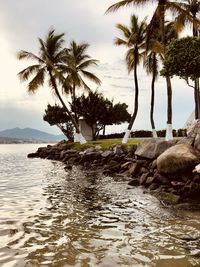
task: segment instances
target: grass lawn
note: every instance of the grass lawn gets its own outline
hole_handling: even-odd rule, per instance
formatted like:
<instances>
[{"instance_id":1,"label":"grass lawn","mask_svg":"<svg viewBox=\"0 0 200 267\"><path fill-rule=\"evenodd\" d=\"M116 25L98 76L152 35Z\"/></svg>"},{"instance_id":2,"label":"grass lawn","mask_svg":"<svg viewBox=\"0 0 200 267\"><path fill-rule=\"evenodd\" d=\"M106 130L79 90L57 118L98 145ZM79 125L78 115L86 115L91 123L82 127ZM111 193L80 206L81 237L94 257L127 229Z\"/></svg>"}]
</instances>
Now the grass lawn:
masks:
<instances>
[{"instance_id":1,"label":"grass lawn","mask_svg":"<svg viewBox=\"0 0 200 267\"><path fill-rule=\"evenodd\" d=\"M121 145L121 139L103 139L105 140L89 141L85 144L74 143L72 142L66 144L67 148L70 149L75 149L80 151L82 150L86 150L84 149L89 148L97 146L101 146L102 150L106 150L115 145ZM142 141L142 139L131 139L125 144L123 144L124 147L134 145Z\"/></svg>"}]
</instances>

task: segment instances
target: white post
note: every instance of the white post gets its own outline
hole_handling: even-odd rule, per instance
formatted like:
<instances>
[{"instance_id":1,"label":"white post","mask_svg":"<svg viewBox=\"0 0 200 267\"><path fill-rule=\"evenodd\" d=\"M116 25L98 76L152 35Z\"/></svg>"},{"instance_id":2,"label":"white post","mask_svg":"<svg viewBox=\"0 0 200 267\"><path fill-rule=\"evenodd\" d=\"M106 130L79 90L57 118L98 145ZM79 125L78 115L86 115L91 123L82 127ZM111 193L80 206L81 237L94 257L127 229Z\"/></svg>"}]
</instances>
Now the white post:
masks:
<instances>
[{"instance_id":1,"label":"white post","mask_svg":"<svg viewBox=\"0 0 200 267\"><path fill-rule=\"evenodd\" d=\"M75 133L74 138L74 142L80 142L80 144L84 144L88 142L86 140L81 133Z\"/></svg>"},{"instance_id":2,"label":"white post","mask_svg":"<svg viewBox=\"0 0 200 267\"><path fill-rule=\"evenodd\" d=\"M125 132L125 134L122 140L122 144L123 144L127 143L131 130L127 129Z\"/></svg>"},{"instance_id":3,"label":"white post","mask_svg":"<svg viewBox=\"0 0 200 267\"><path fill-rule=\"evenodd\" d=\"M165 140L168 141L173 140L173 135L172 124L167 124L166 133Z\"/></svg>"},{"instance_id":4,"label":"white post","mask_svg":"<svg viewBox=\"0 0 200 267\"><path fill-rule=\"evenodd\" d=\"M152 132L153 138L156 138L154 139L158 138L157 133L155 129L152 129Z\"/></svg>"}]
</instances>

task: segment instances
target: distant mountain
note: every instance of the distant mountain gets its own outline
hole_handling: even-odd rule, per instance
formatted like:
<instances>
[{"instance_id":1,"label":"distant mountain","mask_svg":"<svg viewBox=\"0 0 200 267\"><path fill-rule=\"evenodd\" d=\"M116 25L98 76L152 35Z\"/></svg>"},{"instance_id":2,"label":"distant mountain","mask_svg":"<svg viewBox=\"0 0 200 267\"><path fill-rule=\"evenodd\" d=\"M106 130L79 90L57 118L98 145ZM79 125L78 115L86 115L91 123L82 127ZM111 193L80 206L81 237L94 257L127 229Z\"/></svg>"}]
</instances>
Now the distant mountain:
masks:
<instances>
[{"instance_id":1,"label":"distant mountain","mask_svg":"<svg viewBox=\"0 0 200 267\"><path fill-rule=\"evenodd\" d=\"M67 138L63 135L56 135L50 134L45 132L30 128L26 128L22 129L17 127L18 128L9 129L3 130L5 131L0 131L0 138L5 138L18 139L27 140L32 141L30 140L36 141L34 140L43 141L59 141Z\"/></svg>"}]
</instances>

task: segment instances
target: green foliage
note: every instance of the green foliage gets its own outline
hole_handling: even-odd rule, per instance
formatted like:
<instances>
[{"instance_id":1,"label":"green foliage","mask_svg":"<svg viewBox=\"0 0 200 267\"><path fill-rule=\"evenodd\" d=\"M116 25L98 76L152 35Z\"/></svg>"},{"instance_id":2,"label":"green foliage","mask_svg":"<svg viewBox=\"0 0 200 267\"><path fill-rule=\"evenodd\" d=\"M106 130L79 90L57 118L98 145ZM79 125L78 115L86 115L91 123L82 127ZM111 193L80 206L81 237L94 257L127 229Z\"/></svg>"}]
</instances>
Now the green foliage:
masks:
<instances>
[{"instance_id":1,"label":"green foliage","mask_svg":"<svg viewBox=\"0 0 200 267\"><path fill-rule=\"evenodd\" d=\"M167 48L166 52L166 56L164 62L164 66L161 72L162 76L171 76L175 75L186 80L190 79L195 80L195 79L200 77L200 38L198 37L187 37L177 40L173 40Z\"/></svg>"},{"instance_id":2,"label":"green foliage","mask_svg":"<svg viewBox=\"0 0 200 267\"><path fill-rule=\"evenodd\" d=\"M46 109L45 108L45 113L43 116L43 120L48 122L51 126L54 125L55 125L60 128L61 131L66 135L69 140L72 140L74 135L74 128L69 116L66 114L65 109L57 105L51 106L49 103Z\"/></svg>"},{"instance_id":3,"label":"green foliage","mask_svg":"<svg viewBox=\"0 0 200 267\"><path fill-rule=\"evenodd\" d=\"M75 99L71 106L72 107L72 111L76 110L79 117L83 117L91 128L93 133L93 139L95 139L99 134L100 130L102 130L106 125L119 124L122 122L128 121L130 119L130 115L127 110L128 106L124 103L118 103L114 105L113 102L106 98L104 98L102 94L97 92L89 92L88 96L85 96L84 94L79 97Z\"/></svg>"}]
</instances>

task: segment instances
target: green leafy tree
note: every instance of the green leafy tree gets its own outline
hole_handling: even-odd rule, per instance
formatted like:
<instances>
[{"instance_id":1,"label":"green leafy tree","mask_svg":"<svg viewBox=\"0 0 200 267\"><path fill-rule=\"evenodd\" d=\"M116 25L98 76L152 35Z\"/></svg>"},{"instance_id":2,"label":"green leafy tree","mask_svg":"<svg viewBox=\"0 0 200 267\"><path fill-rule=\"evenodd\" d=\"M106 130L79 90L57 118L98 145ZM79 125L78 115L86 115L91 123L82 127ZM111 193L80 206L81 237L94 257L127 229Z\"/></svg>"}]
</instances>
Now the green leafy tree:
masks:
<instances>
[{"instance_id":1,"label":"green leafy tree","mask_svg":"<svg viewBox=\"0 0 200 267\"><path fill-rule=\"evenodd\" d=\"M78 111L78 116L84 118L86 122L91 128L94 141L98 136L100 131L103 130L105 131L105 126L108 125L119 124L123 122L127 121L130 119L130 115L127 111L127 107L129 107L124 103L118 103L114 105L113 102L103 97L102 93L94 92L90 91L88 95L89 96L81 95L82 96L76 98L75 103L72 103L72 110L76 107Z\"/></svg>"},{"instance_id":2,"label":"green leafy tree","mask_svg":"<svg viewBox=\"0 0 200 267\"><path fill-rule=\"evenodd\" d=\"M126 55L126 60L127 68L129 73L133 71L134 73L134 82L135 92L134 107L134 111L132 116L129 122L128 128L126 132L122 142L126 143L131 130L137 115L138 109L138 100L139 90L137 72L137 67L139 64L141 60L144 53L145 36L147 24L146 24L145 20L139 22L138 17L134 15L132 15L130 21L130 26L128 27L125 25L121 24L117 24L117 28L120 32L123 38L119 38L121 37L115 39L115 44L120 46L122 45L126 47L128 49Z\"/></svg>"},{"instance_id":3,"label":"green leafy tree","mask_svg":"<svg viewBox=\"0 0 200 267\"><path fill-rule=\"evenodd\" d=\"M52 106L49 104L48 103L46 110L45 108L45 113L43 116L43 120L49 123L51 126L56 125L63 133L68 139L68 140L72 141L74 137L74 127L71 121L69 116L66 115L65 109L57 105Z\"/></svg>"},{"instance_id":4,"label":"green leafy tree","mask_svg":"<svg viewBox=\"0 0 200 267\"><path fill-rule=\"evenodd\" d=\"M199 22L199 18L198 16L200 12L200 1L198 0L184 0L184 1L176 3L177 8L175 12L176 12L175 26L178 31L182 31L188 24L192 26L192 30L194 38L195 36L199 36L199 31L200 27ZM194 86L190 86L194 88L195 112L195 119L196 119L200 118L200 104L199 85L199 80L197 77L194 82ZM186 12L182 12L183 9Z\"/></svg>"},{"instance_id":5,"label":"green leafy tree","mask_svg":"<svg viewBox=\"0 0 200 267\"><path fill-rule=\"evenodd\" d=\"M62 105L65 111L70 118L75 128L77 133L80 134L80 130L78 125L76 121L68 108L62 98L58 88L57 81L58 79L63 81L63 77L59 71L58 71L63 59L63 57L66 51L63 47L64 39L64 33L59 34L55 34L55 29L49 31L45 40L39 39L39 45L40 43L38 55L36 55L30 52L24 51L20 51L17 55L19 60L25 59L30 60L37 62L35 64L31 65L18 73L19 78L23 81L28 81L30 78L31 80L28 84L28 93L35 93L40 87L44 85L45 77L47 77L50 86ZM87 142L82 138L81 142L84 143Z\"/></svg>"},{"instance_id":6,"label":"green leafy tree","mask_svg":"<svg viewBox=\"0 0 200 267\"><path fill-rule=\"evenodd\" d=\"M164 62L164 66L161 72L163 76L164 75L168 75L172 76L175 75L186 80L189 84L189 79L195 80L195 79L200 77L200 37L187 37L177 40L173 40L168 47L166 51L166 56Z\"/></svg>"}]
</instances>

